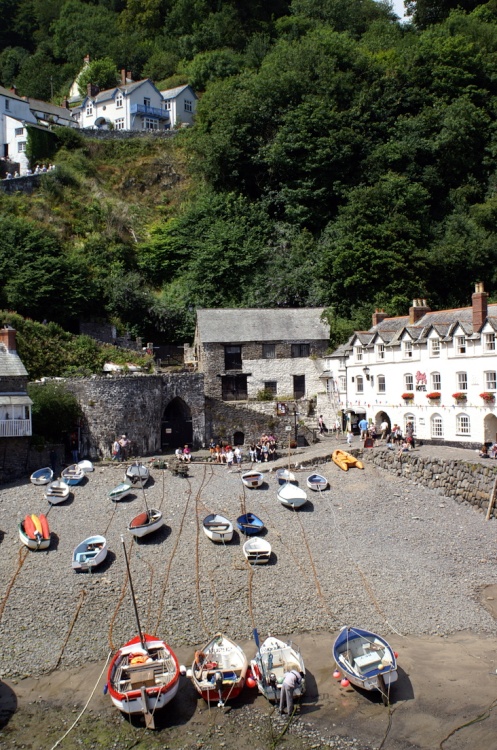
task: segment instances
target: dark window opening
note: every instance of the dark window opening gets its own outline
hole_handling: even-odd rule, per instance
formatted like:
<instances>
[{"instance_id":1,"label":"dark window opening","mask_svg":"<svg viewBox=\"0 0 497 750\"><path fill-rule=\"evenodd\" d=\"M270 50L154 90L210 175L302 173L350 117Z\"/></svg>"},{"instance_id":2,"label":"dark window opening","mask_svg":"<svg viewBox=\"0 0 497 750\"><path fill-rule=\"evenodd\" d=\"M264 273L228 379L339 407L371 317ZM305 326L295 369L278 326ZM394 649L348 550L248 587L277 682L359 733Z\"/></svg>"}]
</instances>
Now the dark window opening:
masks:
<instances>
[{"instance_id":1,"label":"dark window opening","mask_svg":"<svg viewBox=\"0 0 497 750\"><path fill-rule=\"evenodd\" d=\"M310 353L310 344L291 344L291 354L292 358L308 357Z\"/></svg>"},{"instance_id":2,"label":"dark window opening","mask_svg":"<svg viewBox=\"0 0 497 750\"><path fill-rule=\"evenodd\" d=\"M238 369L242 369L242 363L241 346L225 346L225 369L228 370Z\"/></svg>"},{"instance_id":3,"label":"dark window opening","mask_svg":"<svg viewBox=\"0 0 497 750\"><path fill-rule=\"evenodd\" d=\"M264 384L264 390L269 392L274 396L278 395L277 394L277 381L265 381Z\"/></svg>"},{"instance_id":4,"label":"dark window opening","mask_svg":"<svg viewBox=\"0 0 497 750\"><path fill-rule=\"evenodd\" d=\"M305 395L305 375L293 375L294 391L294 398L297 399L303 398Z\"/></svg>"},{"instance_id":5,"label":"dark window opening","mask_svg":"<svg viewBox=\"0 0 497 750\"><path fill-rule=\"evenodd\" d=\"M234 376L222 376L222 400L227 401L247 400L247 375L238 375Z\"/></svg>"},{"instance_id":6,"label":"dark window opening","mask_svg":"<svg viewBox=\"0 0 497 750\"><path fill-rule=\"evenodd\" d=\"M262 357L265 359L274 359L275 357L275 344L263 344L262 347Z\"/></svg>"}]
</instances>

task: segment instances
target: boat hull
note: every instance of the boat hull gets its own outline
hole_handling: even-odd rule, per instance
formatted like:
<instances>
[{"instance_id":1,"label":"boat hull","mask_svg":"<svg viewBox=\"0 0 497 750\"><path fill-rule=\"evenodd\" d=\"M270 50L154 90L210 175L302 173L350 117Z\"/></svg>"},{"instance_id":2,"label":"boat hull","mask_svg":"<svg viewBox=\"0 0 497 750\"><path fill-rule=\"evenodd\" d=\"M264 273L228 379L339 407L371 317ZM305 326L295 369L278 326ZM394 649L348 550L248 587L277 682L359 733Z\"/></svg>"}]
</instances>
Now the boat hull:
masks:
<instances>
[{"instance_id":1,"label":"boat hull","mask_svg":"<svg viewBox=\"0 0 497 750\"><path fill-rule=\"evenodd\" d=\"M284 484L288 482L295 482L296 478L295 474L288 469L283 469L276 470L276 476L280 484Z\"/></svg>"},{"instance_id":2,"label":"boat hull","mask_svg":"<svg viewBox=\"0 0 497 750\"><path fill-rule=\"evenodd\" d=\"M152 533L159 529L163 524L163 517L161 512L151 508L148 512L141 513L132 520L127 529L136 537L140 538Z\"/></svg>"},{"instance_id":3,"label":"boat hull","mask_svg":"<svg viewBox=\"0 0 497 750\"><path fill-rule=\"evenodd\" d=\"M76 571L87 571L98 566L105 560L108 551L106 538L99 535L95 535L86 539L82 542L74 549L72 563L72 568Z\"/></svg>"},{"instance_id":4,"label":"boat hull","mask_svg":"<svg viewBox=\"0 0 497 750\"><path fill-rule=\"evenodd\" d=\"M323 491L327 489L328 485L328 480L324 477L317 474L308 476L306 481L308 488L314 491Z\"/></svg>"},{"instance_id":5,"label":"boat hull","mask_svg":"<svg viewBox=\"0 0 497 750\"><path fill-rule=\"evenodd\" d=\"M386 640L374 633L360 628L343 627L333 645L333 657L338 670L354 685L368 691L376 690L381 693L398 679L396 655Z\"/></svg>"},{"instance_id":6,"label":"boat hull","mask_svg":"<svg viewBox=\"0 0 497 750\"><path fill-rule=\"evenodd\" d=\"M364 469L364 466L362 462L354 456L347 452L339 449L338 449L333 452L332 457L333 462L343 470L347 472L349 468L354 467L360 469Z\"/></svg>"},{"instance_id":7,"label":"boat hull","mask_svg":"<svg viewBox=\"0 0 497 750\"><path fill-rule=\"evenodd\" d=\"M224 517L217 514L211 514L204 519L203 524L203 530L207 537L216 543L222 543L231 541L233 534L233 526L231 522Z\"/></svg>"},{"instance_id":8,"label":"boat hull","mask_svg":"<svg viewBox=\"0 0 497 750\"><path fill-rule=\"evenodd\" d=\"M278 491L277 497L284 506L296 509L302 507L307 501L307 495L305 491L288 482Z\"/></svg>"},{"instance_id":9,"label":"boat hull","mask_svg":"<svg viewBox=\"0 0 497 750\"><path fill-rule=\"evenodd\" d=\"M178 691L180 674L180 666L175 654L165 642L148 634L143 634L144 640L151 655L150 662L146 661L142 664L134 665L130 664L133 654L148 656L142 649L139 635L129 641L113 656L109 666L107 678L107 688L113 704L121 711L128 715L152 713L167 705L174 697ZM120 685L130 687L125 690L119 690Z\"/></svg>"},{"instance_id":10,"label":"boat hull","mask_svg":"<svg viewBox=\"0 0 497 750\"><path fill-rule=\"evenodd\" d=\"M125 475L125 481L126 483L130 482L131 484L141 486L145 486L148 481L150 477L149 468L138 462L136 462L127 467Z\"/></svg>"},{"instance_id":11,"label":"boat hull","mask_svg":"<svg viewBox=\"0 0 497 750\"><path fill-rule=\"evenodd\" d=\"M252 536L261 533L264 528L264 522L252 513L247 513L237 518L237 526L240 531L244 534L248 536Z\"/></svg>"},{"instance_id":12,"label":"boat hull","mask_svg":"<svg viewBox=\"0 0 497 750\"><path fill-rule=\"evenodd\" d=\"M38 485L42 485L49 484L53 479L53 472L50 467L46 467L33 472L30 478L31 483Z\"/></svg>"},{"instance_id":13,"label":"boat hull","mask_svg":"<svg viewBox=\"0 0 497 750\"><path fill-rule=\"evenodd\" d=\"M223 705L225 701L235 699L240 693L244 687L248 663L247 659L243 651L238 645L222 634L218 634L205 645L202 651L197 653L191 669L192 681L196 690L208 704L216 703L219 707Z\"/></svg>"},{"instance_id":14,"label":"boat hull","mask_svg":"<svg viewBox=\"0 0 497 750\"><path fill-rule=\"evenodd\" d=\"M123 482L111 490L108 494L109 499L114 502L118 502L131 493L133 489L131 484L125 483Z\"/></svg>"},{"instance_id":15,"label":"boat hull","mask_svg":"<svg viewBox=\"0 0 497 750\"><path fill-rule=\"evenodd\" d=\"M78 464L74 464L69 466L62 470L61 475L62 480L69 486L76 486L85 478L85 472Z\"/></svg>"},{"instance_id":16,"label":"boat hull","mask_svg":"<svg viewBox=\"0 0 497 750\"><path fill-rule=\"evenodd\" d=\"M47 549L50 545L51 537L45 538L41 537L39 541L35 539L29 538L24 529L23 522L21 522L18 527L19 531L19 536L22 543L31 550L35 551Z\"/></svg>"},{"instance_id":17,"label":"boat hull","mask_svg":"<svg viewBox=\"0 0 497 750\"><path fill-rule=\"evenodd\" d=\"M300 699L305 693L306 687L304 661L298 648L291 643L284 642L270 635L261 645L255 658L251 662L252 675L256 681L259 692L271 702L279 702L281 694L281 686L285 672L294 669L304 674L301 684L293 690L294 699ZM270 679L273 674L275 679Z\"/></svg>"},{"instance_id":18,"label":"boat hull","mask_svg":"<svg viewBox=\"0 0 497 750\"><path fill-rule=\"evenodd\" d=\"M251 471L252 472L247 472L241 475L242 482L246 487L251 488L256 488L261 486L264 480L264 476L261 472L257 472Z\"/></svg>"},{"instance_id":19,"label":"boat hull","mask_svg":"<svg viewBox=\"0 0 497 750\"><path fill-rule=\"evenodd\" d=\"M251 564L266 564L269 562L271 555L271 545L265 539L254 538L246 541L243 546L243 553L247 561Z\"/></svg>"}]
</instances>

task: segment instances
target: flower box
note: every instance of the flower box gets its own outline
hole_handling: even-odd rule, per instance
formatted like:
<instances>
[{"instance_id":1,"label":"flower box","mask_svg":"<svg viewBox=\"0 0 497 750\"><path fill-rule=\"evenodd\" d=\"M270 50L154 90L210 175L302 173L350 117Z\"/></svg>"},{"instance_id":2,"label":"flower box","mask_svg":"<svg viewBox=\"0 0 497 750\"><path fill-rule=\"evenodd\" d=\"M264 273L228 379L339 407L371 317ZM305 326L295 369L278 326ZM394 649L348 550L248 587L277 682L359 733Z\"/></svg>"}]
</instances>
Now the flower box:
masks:
<instances>
[{"instance_id":1,"label":"flower box","mask_svg":"<svg viewBox=\"0 0 497 750\"><path fill-rule=\"evenodd\" d=\"M480 397L486 402L494 402L495 400L495 394L492 392L484 392L480 394Z\"/></svg>"},{"instance_id":2,"label":"flower box","mask_svg":"<svg viewBox=\"0 0 497 750\"><path fill-rule=\"evenodd\" d=\"M464 392L457 392L451 395L455 400L459 401L463 401L467 400L467 394Z\"/></svg>"},{"instance_id":3,"label":"flower box","mask_svg":"<svg viewBox=\"0 0 497 750\"><path fill-rule=\"evenodd\" d=\"M410 400L414 399L414 392L404 392L401 397L405 400Z\"/></svg>"},{"instance_id":4,"label":"flower box","mask_svg":"<svg viewBox=\"0 0 497 750\"><path fill-rule=\"evenodd\" d=\"M440 400L441 396L441 393L439 392L431 392L425 395L430 400Z\"/></svg>"}]
</instances>

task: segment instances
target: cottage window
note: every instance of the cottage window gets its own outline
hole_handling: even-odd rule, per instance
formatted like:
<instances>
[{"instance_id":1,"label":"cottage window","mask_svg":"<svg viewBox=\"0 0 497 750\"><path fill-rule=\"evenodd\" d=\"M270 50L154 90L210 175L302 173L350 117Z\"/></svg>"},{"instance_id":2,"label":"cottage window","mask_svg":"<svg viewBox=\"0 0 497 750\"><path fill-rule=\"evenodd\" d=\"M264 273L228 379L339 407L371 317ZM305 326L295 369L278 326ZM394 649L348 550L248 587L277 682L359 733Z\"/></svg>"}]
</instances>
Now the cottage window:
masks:
<instances>
[{"instance_id":1,"label":"cottage window","mask_svg":"<svg viewBox=\"0 0 497 750\"><path fill-rule=\"evenodd\" d=\"M151 102L150 98L144 98L144 105L145 107L149 107L151 106Z\"/></svg>"},{"instance_id":2,"label":"cottage window","mask_svg":"<svg viewBox=\"0 0 497 750\"><path fill-rule=\"evenodd\" d=\"M431 427L431 438L439 439L443 437L443 422L441 416L436 414L431 417L430 423Z\"/></svg>"},{"instance_id":3,"label":"cottage window","mask_svg":"<svg viewBox=\"0 0 497 750\"><path fill-rule=\"evenodd\" d=\"M310 351L310 344L291 344L291 357L296 358L309 357Z\"/></svg>"},{"instance_id":4,"label":"cottage window","mask_svg":"<svg viewBox=\"0 0 497 750\"><path fill-rule=\"evenodd\" d=\"M431 390L439 392L441 389L441 374L438 372L432 372L430 378L431 376Z\"/></svg>"},{"instance_id":5,"label":"cottage window","mask_svg":"<svg viewBox=\"0 0 497 750\"><path fill-rule=\"evenodd\" d=\"M26 150L26 141L19 141L17 145L18 145L18 153L24 153Z\"/></svg>"},{"instance_id":6,"label":"cottage window","mask_svg":"<svg viewBox=\"0 0 497 750\"><path fill-rule=\"evenodd\" d=\"M380 360L384 360L385 358L385 345L383 344L378 344L376 348L377 359Z\"/></svg>"},{"instance_id":7,"label":"cottage window","mask_svg":"<svg viewBox=\"0 0 497 750\"><path fill-rule=\"evenodd\" d=\"M436 338L432 338L431 340L430 338L430 356L433 357L439 357L440 355L440 339Z\"/></svg>"},{"instance_id":8,"label":"cottage window","mask_svg":"<svg viewBox=\"0 0 497 750\"><path fill-rule=\"evenodd\" d=\"M467 373L465 372L460 372L458 373L457 374L457 386L459 391L467 391L468 386L467 379Z\"/></svg>"},{"instance_id":9,"label":"cottage window","mask_svg":"<svg viewBox=\"0 0 497 750\"><path fill-rule=\"evenodd\" d=\"M457 434L468 435L470 434L470 419L468 415L464 414L458 414L456 418L456 430Z\"/></svg>"},{"instance_id":10,"label":"cottage window","mask_svg":"<svg viewBox=\"0 0 497 750\"><path fill-rule=\"evenodd\" d=\"M165 109L169 111L170 110L172 109L172 101L171 99L167 99L165 100L164 101L164 105Z\"/></svg>"},{"instance_id":11,"label":"cottage window","mask_svg":"<svg viewBox=\"0 0 497 750\"><path fill-rule=\"evenodd\" d=\"M277 381L265 381L264 384L264 390L270 393L274 396L278 395L277 394Z\"/></svg>"},{"instance_id":12,"label":"cottage window","mask_svg":"<svg viewBox=\"0 0 497 750\"><path fill-rule=\"evenodd\" d=\"M275 357L275 344L262 344L262 358L265 359L274 359Z\"/></svg>"},{"instance_id":13,"label":"cottage window","mask_svg":"<svg viewBox=\"0 0 497 750\"><path fill-rule=\"evenodd\" d=\"M340 392L345 393L346 389L346 376L344 375L340 375L339 378L339 384Z\"/></svg>"},{"instance_id":14,"label":"cottage window","mask_svg":"<svg viewBox=\"0 0 497 750\"><path fill-rule=\"evenodd\" d=\"M484 335L484 352L495 352L496 346L495 333L488 333Z\"/></svg>"},{"instance_id":15,"label":"cottage window","mask_svg":"<svg viewBox=\"0 0 497 750\"><path fill-rule=\"evenodd\" d=\"M404 375L404 387L406 391L414 391L414 380L413 375L408 373Z\"/></svg>"},{"instance_id":16,"label":"cottage window","mask_svg":"<svg viewBox=\"0 0 497 750\"><path fill-rule=\"evenodd\" d=\"M22 128L16 128L15 131L15 136L23 136L24 134L24 128L20 127Z\"/></svg>"},{"instance_id":17,"label":"cottage window","mask_svg":"<svg viewBox=\"0 0 497 750\"><path fill-rule=\"evenodd\" d=\"M186 112L190 112L190 114L193 110L193 105L192 101L188 100L185 100L184 103L184 108Z\"/></svg>"},{"instance_id":18,"label":"cottage window","mask_svg":"<svg viewBox=\"0 0 497 750\"><path fill-rule=\"evenodd\" d=\"M293 375L294 393L294 399L299 399L305 397L305 375Z\"/></svg>"},{"instance_id":19,"label":"cottage window","mask_svg":"<svg viewBox=\"0 0 497 750\"><path fill-rule=\"evenodd\" d=\"M456 339L456 350L458 355L462 355L466 354L466 340L464 336L457 336Z\"/></svg>"},{"instance_id":20,"label":"cottage window","mask_svg":"<svg viewBox=\"0 0 497 750\"><path fill-rule=\"evenodd\" d=\"M115 100L115 104L116 108L122 108L123 106L123 95L120 91L116 96Z\"/></svg>"},{"instance_id":21,"label":"cottage window","mask_svg":"<svg viewBox=\"0 0 497 750\"><path fill-rule=\"evenodd\" d=\"M143 120L142 129L149 130L159 130L159 120L154 118L146 117Z\"/></svg>"},{"instance_id":22,"label":"cottage window","mask_svg":"<svg viewBox=\"0 0 497 750\"><path fill-rule=\"evenodd\" d=\"M406 339L403 343L403 358L412 358L413 354L412 349L412 341Z\"/></svg>"},{"instance_id":23,"label":"cottage window","mask_svg":"<svg viewBox=\"0 0 497 750\"><path fill-rule=\"evenodd\" d=\"M125 119L123 118L117 118L115 121L115 129L118 130L124 130L125 128Z\"/></svg>"},{"instance_id":24,"label":"cottage window","mask_svg":"<svg viewBox=\"0 0 497 750\"><path fill-rule=\"evenodd\" d=\"M363 347L361 346L356 346L354 350L355 352L355 358L356 362L361 362L363 358Z\"/></svg>"},{"instance_id":25,"label":"cottage window","mask_svg":"<svg viewBox=\"0 0 497 750\"><path fill-rule=\"evenodd\" d=\"M232 401L247 400L247 375L237 375L233 376L222 376L222 400L227 401Z\"/></svg>"},{"instance_id":26,"label":"cottage window","mask_svg":"<svg viewBox=\"0 0 497 750\"><path fill-rule=\"evenodd\" d=\"M242 369L242 361L241 346L237 345L230 345L224 347L225 370Z\"/></svg>"},{"instance_id":27,"label":"cottage window","mask_svg":"<svg viewBox=\"0 0 497 750\"><path fill-rule=\"evenodd\" d=\"M359 375L357 376L356 377L356 392L359 393L363 393L364 391L364 381L363 376Z\"/></svg>"},{"instance_id":28,"label":"cottage window","mask_svg":"<svg viewBox=\"0 0 497 750\"><path fill-rule=\"evenodd\" d=\"M86 115L88 116L92 116L93 114L93 103L90 101L88 101L86 107Z\"/></svg>"},{"instance_id":29,"label":"cottage window","mask_svg":"<svg viewBox=\"0 0 497 750\"><path fill-rule=\"evenodd\" d=\"M489 371L485 373L485 389L488 391L493 391L497 390L497 375L496 371Z\"/></svg>"},{"instance_id":30,"label":"cottage window","mask_svg":"<svg viewBox=\"0 0 497 750\"><path fill-rule=\"evenodd\" d=\"M378 375L377 378L377 392L380 393L385 393L386 391L386 383L385 376L383 375Z\"/></svg>"},{"instance_id":31,"label":"cottage window","mask_svg":"<svg viewBox=\"0 0 497 750\"><path fill-rule=\"evenodd\" d=\"M10 110L10 101L7 99L5 99L5 110L8 111Z\"/></svg>"}]
</instances>

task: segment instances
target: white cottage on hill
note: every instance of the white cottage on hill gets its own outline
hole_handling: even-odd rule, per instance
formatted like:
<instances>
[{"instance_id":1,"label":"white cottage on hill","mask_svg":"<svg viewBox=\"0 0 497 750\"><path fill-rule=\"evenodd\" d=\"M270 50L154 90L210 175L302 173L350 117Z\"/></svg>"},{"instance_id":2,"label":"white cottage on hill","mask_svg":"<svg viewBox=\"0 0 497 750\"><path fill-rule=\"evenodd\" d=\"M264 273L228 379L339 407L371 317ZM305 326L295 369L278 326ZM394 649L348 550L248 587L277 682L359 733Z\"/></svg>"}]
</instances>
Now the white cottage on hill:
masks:
<instances>
[{"instance_id":1,"label":"white cottage on hill","mask_svg":"<svg viewBox=\"0 0 497 750\"><path fill-rule=\"evenodd\" d=\"M416 437L428 441L478 448L484 442L497 442L497 351L496 346L497 324L497 304L488 304L488 296L481 284L477 284L470 307L437 311L431 311L425 300L414 300L407 316L388 318L383 311L377 310L373 315L372 327L367 331L356 331L347 343L337 349L328 359L329 387L335 389L340 404L351 425L363 416L378 426L384 421L405 428L408 421L413 423Z\"/></svg>"}]
</instances>

